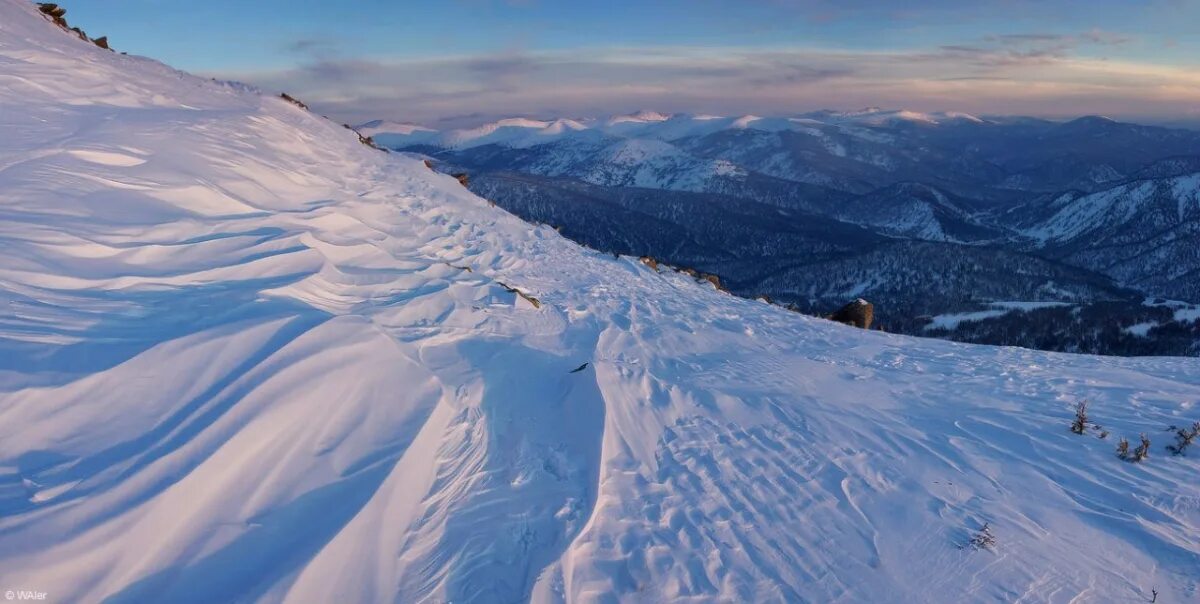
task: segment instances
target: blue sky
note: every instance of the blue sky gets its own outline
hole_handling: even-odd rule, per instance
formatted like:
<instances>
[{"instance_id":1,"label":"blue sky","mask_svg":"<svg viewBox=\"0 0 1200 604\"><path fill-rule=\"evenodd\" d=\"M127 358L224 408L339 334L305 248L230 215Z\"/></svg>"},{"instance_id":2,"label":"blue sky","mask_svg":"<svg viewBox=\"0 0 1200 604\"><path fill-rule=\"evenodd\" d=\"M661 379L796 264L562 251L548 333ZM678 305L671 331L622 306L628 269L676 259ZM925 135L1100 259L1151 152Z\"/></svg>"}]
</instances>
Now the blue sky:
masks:
<instances>
[{"instance_id":1,"label":"blue sky","mask_svg":"<svg viewBox=\"0 0 1200 604\"><path fill-rule=\"evenodd\" d=\"M665 111L785 114L827 107L848 109L867 105L1058 116L1092 112L1137 119L1184 120L1200 118L1200 37L1193 31L1200 20L1200 0L1006 0L901 2L874 0L649 1L531 0L358 1L282 0L67 0L68 19L94 35L107 34L116 48L157 58L179 68L288 91L334 117L356 122L378 117L435 124L462 122L509 114L577 116L648 108Z\"/></svg>"}]
</instances>

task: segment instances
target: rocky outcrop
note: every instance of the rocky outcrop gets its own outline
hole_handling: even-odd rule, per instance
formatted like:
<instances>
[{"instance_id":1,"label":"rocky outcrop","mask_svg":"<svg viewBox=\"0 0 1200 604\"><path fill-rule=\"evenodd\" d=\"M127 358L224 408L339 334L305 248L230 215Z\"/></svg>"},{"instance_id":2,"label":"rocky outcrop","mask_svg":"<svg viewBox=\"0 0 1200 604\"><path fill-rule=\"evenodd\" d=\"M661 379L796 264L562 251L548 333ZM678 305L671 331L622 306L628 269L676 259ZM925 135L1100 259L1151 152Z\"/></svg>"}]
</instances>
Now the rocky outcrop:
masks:
<instances>
[{"instance_id":1,"label":"rocky outcrop","mask_svg":"<svg viewBox=\"0 0 1200 604\"><path fill-rule=\"evenodd\" d=\"M825 317L830 320L865 329L869 329L873 321L873 304L859 297L832 314Z\"/></svg>"},{"instance_id":2,"label":"rocky outcrop","mask_svg":"<svg viewBox=\"0 0 1200 604\"><path fill-rule=\"evenodd\" d=\"M65 30L72 32L84 41L90 41L102 49L112 50L108 44L107 36L103 36L93 39L89 38L85 32L78 27L70 27L65 18L66 9L54 3L38 3L38 10L54 23Z\"/></svg>"},{"instance_id":3,"label":"rocky outcrop","mask_svg":"<svg viewBox=\"0 0 1200 604\"><path fill-rule=\"evenodd\" d=\"M280 98L303 109L308 110L308 106L304 103L293 97L287 93L280 93Z\"/></svg>"},{"instance_id":4,"label":"rocky outcrop","mask_svg":"<svg viewBox=\"0 0 1200 604\"><path fill-rule=\"evenodd\" d=\"M728 292L721 282L718 275L701 272L689 267L679 267L666 264L659 261L655 258L650 256L642 256L638 260L655 271L659 271L660 265L680 273L685 274L700 282L707 282L711 284L719 291Z\"/></svg>"},{"instance_id":5,"label":"rocky outcrop","mask_svg":"<svg viewBox=\"0 0 1200 604\"><path fill-rule=\"evenodd\" d=\"M41 3L37 6L41 12L49 17L53 22L61 27L66 28L68 27L67 23L65 19L66 10L54 3Z\"/></svg>"}]
</instances>

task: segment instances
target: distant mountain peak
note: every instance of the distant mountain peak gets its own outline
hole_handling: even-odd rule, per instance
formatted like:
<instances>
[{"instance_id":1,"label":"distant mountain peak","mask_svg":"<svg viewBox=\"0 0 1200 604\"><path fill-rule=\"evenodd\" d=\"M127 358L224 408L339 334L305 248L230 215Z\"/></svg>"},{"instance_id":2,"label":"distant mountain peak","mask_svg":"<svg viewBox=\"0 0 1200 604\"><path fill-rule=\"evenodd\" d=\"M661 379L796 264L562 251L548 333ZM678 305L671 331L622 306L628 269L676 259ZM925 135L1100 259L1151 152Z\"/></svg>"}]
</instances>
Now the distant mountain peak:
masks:
<instances>
[{"instance_id":1,"label":"distant mountain peak","mask_svg":"<svg viewBox=\"0 0 1200 604\"><path fill-rule=\"evenodd\" d=\"M665 121L672 118L674 114L656 112L649 110L641 110L631 114L611 116L607 121L609 125L630 122L639 122L644 123Z\"/></svg>"},{"instance_id":2,"label":"distant mountain peak","mask_svg":"<svg viewBox=\"0 0 1200 604\"><path fill-rule=\"evenodd\" d=\"M436 130L416 124L407 122L397 122L388 120L378 119L359 124L354 129L365 136L372 136L378 133L403 134L408 135L419 132L431 133L436 132Z\"/></svg>"}]
</instances>

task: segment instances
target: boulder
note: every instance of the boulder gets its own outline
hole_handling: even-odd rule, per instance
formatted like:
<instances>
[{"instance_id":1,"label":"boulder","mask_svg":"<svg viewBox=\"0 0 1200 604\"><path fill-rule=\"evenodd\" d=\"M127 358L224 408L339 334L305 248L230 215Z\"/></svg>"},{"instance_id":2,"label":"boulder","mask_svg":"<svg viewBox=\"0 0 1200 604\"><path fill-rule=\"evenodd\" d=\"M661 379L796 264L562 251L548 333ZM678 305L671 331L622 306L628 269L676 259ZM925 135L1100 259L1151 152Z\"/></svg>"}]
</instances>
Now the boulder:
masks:
<instances>
[{"instance_id":1,"label":"boulder","mask_svg":"<svg viewBox=\"0 0 1200 604\"><path fill-rule=\"evenodd\" d=\"M699 279L711 283L716 289L722 291L726 291L722 284L718 276L713 274L703 273L699 273Z\"/></svg>"},{"instance_id":2,"label":"boulder","mask_svg":"<svg viewBox=\"0 0 1200 604\"><path fill-rule=\"evenodd\" d=\"M833 314L827 316L826 318L830 320L865 329L869 329L873 320L873 305L860 297L844 306Z\"/></svg>"}]
</instances>

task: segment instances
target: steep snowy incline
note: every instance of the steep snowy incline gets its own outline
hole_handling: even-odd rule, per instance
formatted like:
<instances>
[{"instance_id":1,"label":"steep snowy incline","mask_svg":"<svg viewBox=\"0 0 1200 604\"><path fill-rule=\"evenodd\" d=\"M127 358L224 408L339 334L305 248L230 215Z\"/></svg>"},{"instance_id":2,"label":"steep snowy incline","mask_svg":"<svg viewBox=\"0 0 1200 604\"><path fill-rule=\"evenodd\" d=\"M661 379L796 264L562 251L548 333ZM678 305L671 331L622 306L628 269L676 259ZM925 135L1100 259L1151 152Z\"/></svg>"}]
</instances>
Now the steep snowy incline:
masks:
<instances>
[{"instance_id":1,"label":"steep snowy incline","mask_svg":"<svg viewBox=\"0 0 1200 604\"><path fill-rule=\"evenodd\" d=\"M1098 358L968 346L854 330L726 295L680 274L589 251L489 206L450 178L360 144L354 134L266 93L188 76L151 61L104 51L59 30L22 0L0 0L0 298L8 312L0 317L0 589L43 590L53 602L300 602L1115 601L1145 598L1156 588L1164 602L1194 598L1200 588L1200 488L1195 457L1168 457L1166 426L1200 421L1200 368L1194 360ZM1113 439L1141 432L1155 440L1150 460L1134 465L1114 458ZM1074 405L1085 399L1110 438L1067 432ZM990 551L960 547L986 522L998 539Z\"/></svg>"},{"instance_id":2,"label":"steep snowy incline","mask_svg":"<svg viewBox=\"0 0 1200 604\"><path fill-rule=\"evenodd\" d=\"M1061 244L1088 239L1090 244L1102 243L1109 244L1141 241L1190 221L1200 220L1200 172L1157 179L1138 180L1095 193L1085 195L1068 193L1058 198L1050 208L1056 210L1049 218L1025 229L1025 234L1040 241Z\"/></svg>"}]
</instances>

